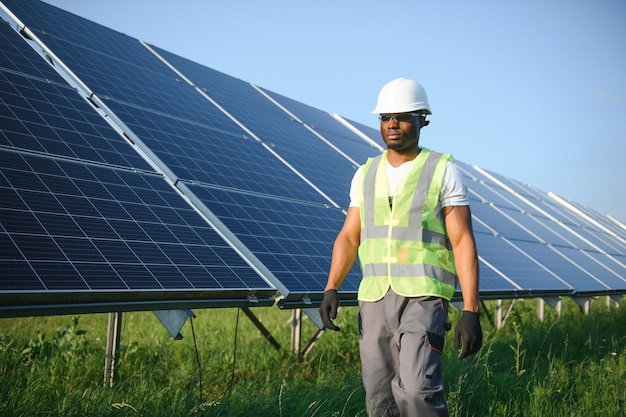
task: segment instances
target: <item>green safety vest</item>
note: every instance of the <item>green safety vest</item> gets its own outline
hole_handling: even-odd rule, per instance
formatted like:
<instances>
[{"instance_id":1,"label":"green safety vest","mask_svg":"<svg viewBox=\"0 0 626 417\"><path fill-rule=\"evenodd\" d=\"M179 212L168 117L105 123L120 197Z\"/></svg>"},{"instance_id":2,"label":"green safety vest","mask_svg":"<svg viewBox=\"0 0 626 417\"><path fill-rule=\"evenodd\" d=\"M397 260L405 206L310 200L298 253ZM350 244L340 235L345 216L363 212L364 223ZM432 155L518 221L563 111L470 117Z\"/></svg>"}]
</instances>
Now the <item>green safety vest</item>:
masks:
<instances>
[{"instance_id":1,"label":"green safety vest","mask_svg":"<svg viewBox=\"0 0 626 417\"><path fill-rule=\"evenodd\" d=\"M377 157L368 159L361 174L357 195L360 208L361 236L358 254L363 275L358 292L358 300L373 302L384 297L390 287L397 294L408 297L425 296L435 296L450 300L456 289L457 278L453 255L444 223L437 216L435 210L438 202L447 162L453 160L452 156L422 149L408 175L398 183L394 191L392 208L389 202L389 190L386 171L387 151Z\"/></svg>"}]
</instances>

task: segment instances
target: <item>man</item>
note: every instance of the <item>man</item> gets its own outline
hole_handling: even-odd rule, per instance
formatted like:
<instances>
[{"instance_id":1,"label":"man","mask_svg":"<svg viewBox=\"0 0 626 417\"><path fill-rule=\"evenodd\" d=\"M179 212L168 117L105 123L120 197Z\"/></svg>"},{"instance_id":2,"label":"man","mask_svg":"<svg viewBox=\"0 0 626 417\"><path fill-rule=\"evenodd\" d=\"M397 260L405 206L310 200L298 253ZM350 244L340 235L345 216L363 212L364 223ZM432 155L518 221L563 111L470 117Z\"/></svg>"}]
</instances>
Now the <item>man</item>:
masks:
<instances>
[{"instance_id":1,"label":"man","mask_svg":"<svg viewBox=\"0 0 626 417\"><path fill-rule=\"evenodd\" d=\"M478 351L482 344L482 332L479 321L478 264L468 199L461 175L448 154L440 154L419 147L420 130L429 124L425 117L431 113L426 93L421 85L410 79L398 78L385 85L380 91L376 108L373 112L379 114L381 135L387 149L376 158L371 158L357 170L351 184L350 203L344 224L334 243L329 275L320 312L325 328L339 331L334 322L339 304L337 292L358 255L364 276L358 289L360 352L368 416L449 416L443 393L443 375L441 360L445 332L451 328L447 321L448 304L454 293L458 279L462 290L463 311L455 329L455 349L463 345L458 358L464 358Z\"/></svg>"}]
</instances>

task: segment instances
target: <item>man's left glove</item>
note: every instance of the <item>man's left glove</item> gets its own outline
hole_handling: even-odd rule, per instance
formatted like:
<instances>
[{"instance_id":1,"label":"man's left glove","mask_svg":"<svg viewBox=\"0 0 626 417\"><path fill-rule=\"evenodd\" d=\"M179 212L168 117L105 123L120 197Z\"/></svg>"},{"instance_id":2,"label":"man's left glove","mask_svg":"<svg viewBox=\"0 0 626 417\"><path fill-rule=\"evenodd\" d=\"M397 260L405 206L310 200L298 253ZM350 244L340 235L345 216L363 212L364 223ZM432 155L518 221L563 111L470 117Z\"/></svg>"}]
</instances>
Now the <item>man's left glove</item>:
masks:
<instances>
[{"instance_id":1,"label":"man's left glove","mask_svg":"<svg viewBox=\"0 0 626 417\"><path fill-rule=\"evenodd\" d=\"M328 329L336 331L340 331L340 328L331 321L336 318L339 305L339 300L338 295L336 290L331 289L326 291L325 290L322 303L319 309L322 321L326 329Z\"/></svg>"},{"instance_id":2,"label":"man's left glove","mask_svg":"<svg viewBox=\"0 0 626 417\"><path fill-rule=\"evenodd\" d=\"M464 310L456 325L454 333L454 348L458 350L462 343L462 349L458 357L462 359L475 353L482 347L482 332L479 317L479 313Z\"/></svg>"}]
</instances>

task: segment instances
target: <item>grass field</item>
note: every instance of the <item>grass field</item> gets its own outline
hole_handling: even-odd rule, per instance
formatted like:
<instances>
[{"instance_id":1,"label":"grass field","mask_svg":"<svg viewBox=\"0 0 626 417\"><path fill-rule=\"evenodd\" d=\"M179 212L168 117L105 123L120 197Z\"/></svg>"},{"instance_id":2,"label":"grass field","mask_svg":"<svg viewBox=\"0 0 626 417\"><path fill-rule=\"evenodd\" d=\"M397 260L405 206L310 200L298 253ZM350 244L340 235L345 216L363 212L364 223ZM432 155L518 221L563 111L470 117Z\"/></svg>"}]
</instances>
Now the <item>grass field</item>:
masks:
<instances>
[{"instance_id":1,"label":"grass field","mask_svg":"<svg viewBox=\"0 0 626 417\"><path fill-rule=\"evenodd\" d=\"M359 357L356 308L343 308L338 319L342 332L325 332L306 359L296 360L290 347L290 312L271 307L252 310L283 347L279 351L267 342L246 316L237 309L197 310L192 329L189 320L182 329L183 340L175 341L151 312L124 313L117 381L111 389L103 384L108 314L0 319L0 416L7 416L324 416L365 416ZM622 301L621 308L607 310L603 300L596 301L586 317L571 300L564 300L561 317L547 307L544 323L536 319L536 299L517 302L503 329L496 331L483 314L484 346L480 353L464 361L457 360L451 337L447 337L444 358L447 398L452 416L545 417L580 416L624 417L626 412L626 301ZM303 339L310 337L316 329L310 321L303 321ZM451 319L454 324L459 313L451 308ZM198 347L197 358L193 333Z\"/></svg>"}]
</instances>

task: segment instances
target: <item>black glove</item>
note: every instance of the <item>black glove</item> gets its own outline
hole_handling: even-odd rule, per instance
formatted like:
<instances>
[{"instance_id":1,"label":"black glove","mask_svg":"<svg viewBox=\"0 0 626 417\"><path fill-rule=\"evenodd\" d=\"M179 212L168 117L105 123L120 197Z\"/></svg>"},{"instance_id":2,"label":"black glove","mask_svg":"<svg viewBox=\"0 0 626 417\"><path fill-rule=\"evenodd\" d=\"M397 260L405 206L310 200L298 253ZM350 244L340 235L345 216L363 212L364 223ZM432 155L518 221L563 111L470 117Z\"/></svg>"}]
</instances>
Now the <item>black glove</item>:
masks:
<instances>
[{"instance_id":1,"label":"black glove","mask_svg":"<svg viewBox=\"0 0 626 417\"><path fill-rule=\"evenodd\" d=\"M479 313L464 310L456 325L454 333L454 348L458 350L460 346L462 337L462 349L458 357L462 359L475 353L482 347L482 332L479 319Z\"/></svg>"},{"instance_id":2,"label":"black glove","mask_svg":"<svg viewBox=\"0 0 626 417\"><path fill-rule=\"evenodd\" d=\"M325 328L336 331L340 331L340 328L335 325L332 321L336 318L339 305L339 300L337 290L331 289L326 291L325 291L322 303L319 309L320 314Z\"/></svg>"}]
</instances>

